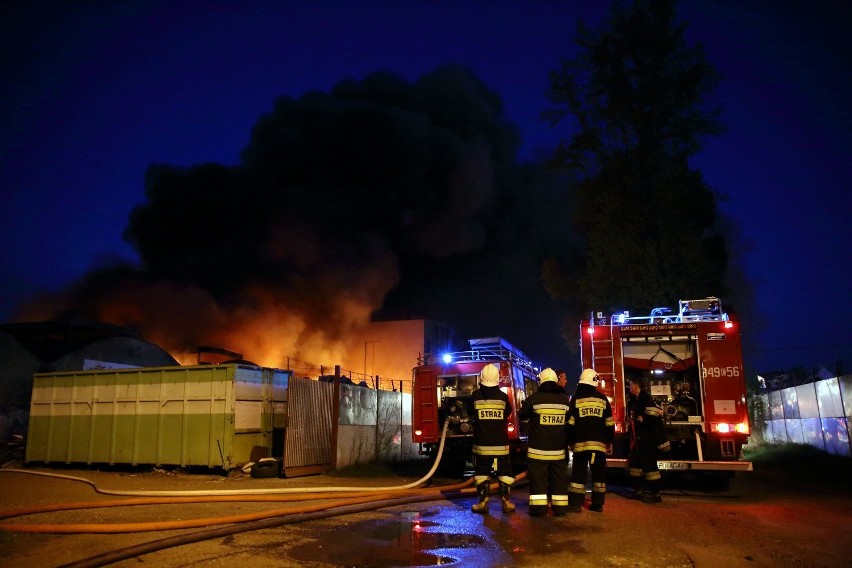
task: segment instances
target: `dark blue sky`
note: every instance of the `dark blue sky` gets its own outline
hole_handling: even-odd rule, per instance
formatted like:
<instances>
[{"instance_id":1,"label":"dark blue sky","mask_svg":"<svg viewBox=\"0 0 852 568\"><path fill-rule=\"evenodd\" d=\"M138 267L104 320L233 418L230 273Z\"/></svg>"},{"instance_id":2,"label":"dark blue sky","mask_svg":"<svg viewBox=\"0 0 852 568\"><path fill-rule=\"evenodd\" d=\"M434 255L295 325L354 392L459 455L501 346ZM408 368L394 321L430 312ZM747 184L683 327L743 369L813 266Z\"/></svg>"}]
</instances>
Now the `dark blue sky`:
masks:
<instances>
[{"instance_id":1,"label":"dark blue sky","mask_svg":"<svg viewBox=\"0 0 852 568\"><path fill-rule=\"evenodd\" d=\"M259 115L270 111L277 96L298 97L310 90L327 91L345 77L360 79L372 71L391 70L412 81L446 63L465 64L503 99L509 119L516 123L523 138L522 160L542 158L566 132L543 124L538 116L547 107L548 73L574 54L573 35L578 17L595 24L603 14L602 1L459 2L55 2L9 1L0 8L0 47L2 51L2 138L0 142L0 181L4 218L0 232L0 319L10 318L19 302L42 290L56 291L113 257L135 260L134 250L120 239L131 208L144 200L144 171L149 164L193 165L208 162L235 164ZM704 44L708 58L725 77L717 93L728 131L709 141L695 163L712 187L730 197L722 205L734 262L752 288L755 304L736 306L744 319L747 364L758 370L823 365L832 369L840 358L847 373L852 367L850 284L852 152L852 84L851 10L846 2L744 2L732 1L687 1L678 12L688 25L687 38Z\"/></svg>"}]
</instances>

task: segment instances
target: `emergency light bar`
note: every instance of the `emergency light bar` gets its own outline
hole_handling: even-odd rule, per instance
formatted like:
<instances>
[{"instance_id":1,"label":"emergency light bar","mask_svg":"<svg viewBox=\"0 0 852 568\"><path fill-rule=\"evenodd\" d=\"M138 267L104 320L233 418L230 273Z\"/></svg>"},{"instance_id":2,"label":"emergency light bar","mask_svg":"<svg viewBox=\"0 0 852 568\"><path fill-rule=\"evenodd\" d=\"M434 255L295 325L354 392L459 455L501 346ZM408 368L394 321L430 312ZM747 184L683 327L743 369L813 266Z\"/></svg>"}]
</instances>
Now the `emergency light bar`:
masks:
<instances>
[{"instance_id":1,"label":"emergency light bar","mask_svg":"<svg viewBox=\"0 0 852 568\"><path fill-rule=\"evenodd\" d=\"M697 315L701 314L706 315L717 315L721 313L721 303L719 299L714 297L708 297L708 298L696 300L679 300L680 316Z\"/></svg>"}]
</instances>

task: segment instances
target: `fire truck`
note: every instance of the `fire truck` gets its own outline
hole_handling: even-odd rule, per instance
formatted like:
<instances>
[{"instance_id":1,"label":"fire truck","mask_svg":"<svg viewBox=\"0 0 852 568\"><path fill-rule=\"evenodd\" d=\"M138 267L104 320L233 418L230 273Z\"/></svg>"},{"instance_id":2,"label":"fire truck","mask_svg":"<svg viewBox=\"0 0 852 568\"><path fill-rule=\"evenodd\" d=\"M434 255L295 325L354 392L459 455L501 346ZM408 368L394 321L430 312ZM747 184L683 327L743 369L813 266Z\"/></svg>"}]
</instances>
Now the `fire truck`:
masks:
<instances>
[{"instance_id":1,"label":"fire truck","mask_svg":"<svg viewBox=\"0 0 852 568\"><path fill-rule=\"evenodd\" d=\"M418 359L418 366L413 369L412 404L412 441L419 445L420 453L435 458L445 423L447 430L441 462L445 472L461 473L471 454L473 439L473 407L471 396L478 387L478 376L484 366L492 362L499 367L499 386L509 397L511 412L508 423L511 456L513 464L522 464L525 458L527 437L525 425L518 423L517 412L525 398L538 389L537 371L525 354L502 337L469 339L469 350L422 356Z\"/></svg>"},{"instance_id":2,"label":"fire truck","mask_svg":"<svg viewBox=\"0 0 852 568\"><path fill-rule=\"evenodd\" d=\"M646 316L631 316L628 311L614 314L592 313L589 319L581 322L580 341L582 368L594 368L600 377L599 388L610 400L616 425L616 435L608 467L625 468L630 446L627 409L628 383L633 377L641 377L655 402L662 408L666 434L672 447L671 454L659 462L660 470L721 472L752 471L752 464L741 459L742 446L748 441L749 427L739 322L724 312L719 298L709 297L695 300L679 300L677 313L670 308L655 308Z\"/></svg>"}]
</instances>

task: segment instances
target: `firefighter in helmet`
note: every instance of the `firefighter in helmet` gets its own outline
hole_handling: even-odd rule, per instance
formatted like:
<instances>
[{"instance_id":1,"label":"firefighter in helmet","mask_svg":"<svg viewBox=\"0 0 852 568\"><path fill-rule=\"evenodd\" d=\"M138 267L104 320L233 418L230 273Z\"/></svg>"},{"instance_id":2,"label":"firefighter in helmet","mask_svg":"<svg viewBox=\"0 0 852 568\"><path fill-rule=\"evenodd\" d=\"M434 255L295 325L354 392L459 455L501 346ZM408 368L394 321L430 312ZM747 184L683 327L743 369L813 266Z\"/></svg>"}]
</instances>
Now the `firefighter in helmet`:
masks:
<instances>
[{"instance_id":1,"label":"firefighter in helmet","mask_svg":"<svg viewBox=\"0 0 852 568\"><path fill-rule=\"evenodd\" d=\"M563 389L559 386L556 373L550 368L545 368L539 375L540 384L538 391L526 398L518 415L519 419L529 424L527 458L530 482L529 493L529 512L533 517L547 514L549 494L552 512L556 516L564 516L568 507L568 484L566 454L567 438L566 434L569 400Z\"/></svg>"},{"instance_id":2,"label":"firefighter in helmet","mask_svg":"<svg viewBox=\"0 0 852 568\"><path fill-rule=\"evenodd\" d=\"M569 407L568 436L568 445L573 448L573 462L571 480L569 488L569 512L580 512L585 499L585 489L587 477L587 469L591 469L592 489L590 511L602 512L606 494L606 453L614 438L614 423L611 406L606 396L597 390L599 378L597 372L592 369L584 369L581 374L578 385Z\"/></svg>"},{"instance_id":3,"label":"firefighter in helmet","mask_svg":"<svg viewBox=\"0 0 852 568\"><path fill-rule=\"evenodd\" d=\"M629 380L630 397L627 407L630 424L630 450L628 460L628 474L634 483L634 498L640 499L644 503L658 503L662 501L660 489L661 477L657 462L659 452L670 452L670 445L665 436L662 418L662 411L645 389L644 378L634 377Z\"/></svg>"},{"instance_id":4,"label":"firefighter in helmet","mask_svg":"<svg viewBox=\"0 0 852 568\"><path fill-rule=\"evenodd\" d=\"M499 388L499 368L494 364L487 364L479 374L479 388L474 391L471 398L474 410L473 421L474 430L473 445L474 478L478 495L478 502L471 506L471 511L479 513L488 513L492 467L496 459L496 472L499 479L502 509L505 514L515 511L515 506L510 500L510 488L514 481L512 474L509 452L508 429L508 420L511 410L509 399L506 393Z\"/></svg>"}]
</instances>

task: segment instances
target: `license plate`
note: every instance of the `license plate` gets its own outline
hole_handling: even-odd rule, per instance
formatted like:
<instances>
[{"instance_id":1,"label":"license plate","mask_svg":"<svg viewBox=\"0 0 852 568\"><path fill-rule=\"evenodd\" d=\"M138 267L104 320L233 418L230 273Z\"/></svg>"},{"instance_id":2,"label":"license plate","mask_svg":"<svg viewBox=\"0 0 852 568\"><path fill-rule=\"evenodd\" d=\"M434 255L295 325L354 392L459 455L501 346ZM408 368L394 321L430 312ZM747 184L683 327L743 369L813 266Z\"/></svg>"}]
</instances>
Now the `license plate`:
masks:
<instances>
[{"instance_id":1,"label":"license plate","mask_svg":"<svg viewBox=\"0 0 852 568\"><path fill-rule=\"evenodd\" d=\"M669 461L658 461L658 468L661 470L689 470L689 464L685 462Z\"/></svg>"}]
</instances>

